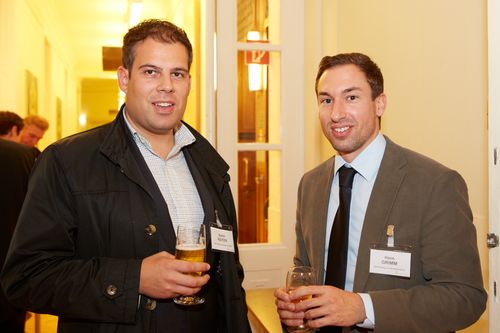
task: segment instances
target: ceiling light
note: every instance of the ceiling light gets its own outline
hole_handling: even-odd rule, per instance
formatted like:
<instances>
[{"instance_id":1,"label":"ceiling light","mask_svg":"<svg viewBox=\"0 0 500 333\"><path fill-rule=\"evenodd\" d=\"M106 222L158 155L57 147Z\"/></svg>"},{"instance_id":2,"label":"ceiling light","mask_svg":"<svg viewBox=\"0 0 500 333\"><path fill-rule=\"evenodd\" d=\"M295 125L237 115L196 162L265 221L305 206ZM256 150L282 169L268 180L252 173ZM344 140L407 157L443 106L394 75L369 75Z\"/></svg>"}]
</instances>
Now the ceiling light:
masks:
<instances>
[{"instance_id":1,"label":"ceiling light","mask_svg":"<svg viewBox=\"0 0 500 333\"><path fill-rule=\"evenodd\" d=\"M142 2L139 0L134 0L130 3L129 20L129 27L131 27L137 25L140 21L141 14L142 10Z\"/></svg>"}]
</instances>

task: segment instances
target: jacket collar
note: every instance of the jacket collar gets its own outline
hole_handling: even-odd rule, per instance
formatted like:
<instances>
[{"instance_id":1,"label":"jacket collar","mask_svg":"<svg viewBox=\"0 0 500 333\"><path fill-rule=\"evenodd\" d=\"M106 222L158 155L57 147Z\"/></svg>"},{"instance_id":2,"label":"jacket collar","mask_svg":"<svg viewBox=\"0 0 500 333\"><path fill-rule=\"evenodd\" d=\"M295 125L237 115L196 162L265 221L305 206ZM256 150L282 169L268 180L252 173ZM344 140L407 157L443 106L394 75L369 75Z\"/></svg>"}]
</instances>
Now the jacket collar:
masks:
<instances>
[{"instance_id":1,"label":"jacket collar","mask_svg":"<svg viewBox=\"0 0 500 333\"><path fill-rule=\"evenodd\" d=\"M123 159L126 154L130 151L129 145L134 142L130 132L127 127L123 118L123 112L125 104L123 105L120 111L117 115L114 121L109 125L110 127L109 131L105 137L100 147L100 151L114 163L122 165Z\"/></svg>"},{"instance_id":2,"label":"jacket collar","mask_svg":"<svg viewBox=\"0 0 500 333\"><path fill-rule=\"evenodd\" d=\"M126 168L130 166L130 161L127 157L130 151L130 145L134 143L132 136L125 123L123 116L124 104L115 119L110 125L110 129L103 141L100 148L101 152L106 156L114 163L119 164L122 168ZM224 179L230 167L222 158L214 148L204 137L188 124L184 122L183 123L195 137L196 141L192 144L183 148L193 152L194 159L198 156L203 157L203 161L198 161L200 165L204 165L211 175L215 175L219 178Z\"/></svg>"},{"instance_id":3,"label":"jacket collar","mask_svg":"<svg viewBox=\"0 0 500 333\"><path fill-rule=\"evenodd\" d=\"M184 147L191 155L196 165L201 166L207 171L214 182L214 184L219 193L221 192L225 182L229 182L230 179L228 174L229 166L210 143L205 138L189 125L183 122L195 137L196 141L191 145Z\"/></svg>"}]
</instances>

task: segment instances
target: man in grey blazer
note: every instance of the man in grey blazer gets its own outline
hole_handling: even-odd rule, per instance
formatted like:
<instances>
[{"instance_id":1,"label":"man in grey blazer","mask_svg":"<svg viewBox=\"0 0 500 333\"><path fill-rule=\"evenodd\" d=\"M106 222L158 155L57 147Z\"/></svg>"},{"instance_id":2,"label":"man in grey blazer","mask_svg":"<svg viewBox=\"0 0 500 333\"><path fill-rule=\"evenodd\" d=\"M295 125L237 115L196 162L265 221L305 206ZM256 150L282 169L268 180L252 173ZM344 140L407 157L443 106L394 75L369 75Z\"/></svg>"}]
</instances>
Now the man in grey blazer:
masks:
<instances>
[{"instance_id":1,"label":"man in grey blazer","mask_svg":"<svg viewBox=\"0 0 500 333\"><path fill-rule=\"evenodd\" d=\"M366 55L353 53L323 57L315 82L322 130L338 154L304 175L299 187L296 226L297 246L294 264L312 266L318 273L320 281L324 281L328 258L330 232L339 202L339 182L337 172L342 166L355 169L349 218L347 264L344 289L328 285L303 286L289 295L283 287L275 291L276 303L282 323L287 326L297 326L305 321L310 328L320 328L320 332L449 332L465 328L475 322L484 311L487 298L483 285L474 224L465 182L458 173L426 157L397 145L380 133L380 119L386 107L386 97L383 91L383 77L377 65ZM313 298L296 303L292 302L312 294Z\"/></svg>"}]
</instances>

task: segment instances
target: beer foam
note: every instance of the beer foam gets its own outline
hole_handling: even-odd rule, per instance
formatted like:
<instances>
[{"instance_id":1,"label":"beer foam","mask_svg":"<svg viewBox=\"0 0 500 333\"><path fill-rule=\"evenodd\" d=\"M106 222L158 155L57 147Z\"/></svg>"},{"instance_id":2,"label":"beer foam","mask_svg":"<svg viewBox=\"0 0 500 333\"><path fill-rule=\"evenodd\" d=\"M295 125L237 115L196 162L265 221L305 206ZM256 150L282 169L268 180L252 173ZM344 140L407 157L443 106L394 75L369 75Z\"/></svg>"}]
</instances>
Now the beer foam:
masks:
<instances>
[{"instance_id":1,"label":"beer foam","mask_svg":"<svg viewBox=\"0 0 500 333\"><path fill-rule=\"evenodd\" d=\"M180 245L176 245L176 250L187 251L205 250L205 245L201 244L182 244Z\"/></svg>"}]
</instances>

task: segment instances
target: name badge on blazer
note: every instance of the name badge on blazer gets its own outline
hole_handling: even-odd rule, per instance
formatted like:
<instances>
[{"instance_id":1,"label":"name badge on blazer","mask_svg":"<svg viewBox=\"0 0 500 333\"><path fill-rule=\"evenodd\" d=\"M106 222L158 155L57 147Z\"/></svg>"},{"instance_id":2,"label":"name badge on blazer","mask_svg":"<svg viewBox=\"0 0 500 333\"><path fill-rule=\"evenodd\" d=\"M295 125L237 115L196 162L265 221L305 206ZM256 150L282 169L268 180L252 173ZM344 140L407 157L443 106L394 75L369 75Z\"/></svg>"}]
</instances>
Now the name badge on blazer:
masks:
<instances>
[{"instance_id":1,"label":"name badge on blazer","mask_svg":"<svg viewBox=\"0 0 500 333\"><path fill-rule=\"evenodd\" d=\"M394 245L394 226L390 224L387 228L387 244L374 244L370 250L370 259L369 272L371 273L395 276L410 278L411 268L411 246Z\"/></svg>"}]
</instances>

